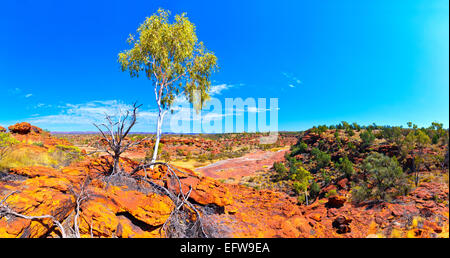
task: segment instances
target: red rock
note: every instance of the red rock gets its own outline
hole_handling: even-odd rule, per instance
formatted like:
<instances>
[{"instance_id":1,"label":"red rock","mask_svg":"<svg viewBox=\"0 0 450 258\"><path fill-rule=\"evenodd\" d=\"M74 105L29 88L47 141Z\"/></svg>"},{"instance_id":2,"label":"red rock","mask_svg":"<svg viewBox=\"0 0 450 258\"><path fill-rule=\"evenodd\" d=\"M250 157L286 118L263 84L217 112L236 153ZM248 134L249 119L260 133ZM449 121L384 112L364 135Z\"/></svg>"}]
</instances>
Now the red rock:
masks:
<instances>
[{"instance_id":1,"label":"red rock","mask_svg":"<svg viewBox=\"0 0 450 258\"><path fill-rule=\"evenodd\" d=\"M328 185L328 186L322 189L321 192L326 193L330 191L331 190L337 190L337 187L334 185Z\"/></svg>"},{"instance_id":2,"label":"red rock","mask_svg":"<svg viewBox=\"0 0 450 258\"><path fill-rule=\"evenodd\" d=\"M327 216L331 218L332 217L334 217L338 215L338 212L336 208L331 208L327 210Z\"/></svg>"},{"instance_id":3,"label":"red rock","mask_svg":"<svg viewBox=\"0 0 450 258\"><path fill-rule=\"evenodd\" d=\"M342 180L338 181L337 185L344 189L346 188L348 183L348 179L347 178L343 178L345 179L340 179Z\"/></svg>"},{"instance_id":4,"label":"red rock","mask_svg":"<svg viewBox=\"0 0 450 258\"><path fill-rule=\"evenodd\" d=\"M26 122L21 122L23 123L18 123L14 125L8 127L9 131L12 133L23 134L27 134L31 133L38 134L42 133L42 129L32 125Z\"/></svg>"},{"instance_id":5,"label":"red rock","mask_svg":"<svg viewBox=\"0 0 450 258\"><path fill-rule=\"evenodd\" d=\"M6 128L5 128L1 126L0 127L0 132L6 132Z\"/></svg>"},{"instance_id":6,"label":"red rock","mask_svg":"<svg viewBox=\"0 0 450 258\"><path fill-rule=\"evenodd\" d=\"M330 207L335 208L339 208L343 206L346 201L346 198L344 196L340 196L339 195L335 196L332 196L328 198L327 206Z\"/></svg>"},{"instance_id":7,"label":"red rock","mask_svg":"<svg viewBox=\"0 0 450 258\"><path fill-rule=\"evenodd\" d=\"M352 221L352 219L348 219L347 217L343 216L339 216L332 222L333 227L337 229L337 233L340 234L348 233L351 232L350 225L349 225Z\"/></svg>"},{"instance_id":8,"label":"red rock","mask_svg":"<svg viewBox=\"0 0 450 258\"><path fill-rule=\"evenodd\" d=\"M309 217L312 219L318 222L322 221L321 220L321 215L317 213L313 214Z\"/></svg>"}]
</instances>

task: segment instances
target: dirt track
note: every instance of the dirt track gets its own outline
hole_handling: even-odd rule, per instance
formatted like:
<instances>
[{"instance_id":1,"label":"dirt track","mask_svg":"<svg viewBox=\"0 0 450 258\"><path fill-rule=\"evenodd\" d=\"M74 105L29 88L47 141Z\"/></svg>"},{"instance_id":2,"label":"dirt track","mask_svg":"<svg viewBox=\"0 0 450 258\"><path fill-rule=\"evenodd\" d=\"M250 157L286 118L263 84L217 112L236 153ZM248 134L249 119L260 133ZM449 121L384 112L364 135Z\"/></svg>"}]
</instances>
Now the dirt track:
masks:
<instances>
[{"instance_id":1,"label":"dirt track","mask_svg":"<svg viewBox=\"0 0 450 258\"><path fill-rule=\"evenodd\" d=\"M275 161L281 161L288 150L288 148L277 151L258 151L251 153L245 155L241 157L219 161L209 165L196 169L196 173L197 172L205 176L211 177L217 179L225 179L234 178L237 183L242 177L247 176L254 175L255 173L269 171Z\"/></svg>"}]
</instances>

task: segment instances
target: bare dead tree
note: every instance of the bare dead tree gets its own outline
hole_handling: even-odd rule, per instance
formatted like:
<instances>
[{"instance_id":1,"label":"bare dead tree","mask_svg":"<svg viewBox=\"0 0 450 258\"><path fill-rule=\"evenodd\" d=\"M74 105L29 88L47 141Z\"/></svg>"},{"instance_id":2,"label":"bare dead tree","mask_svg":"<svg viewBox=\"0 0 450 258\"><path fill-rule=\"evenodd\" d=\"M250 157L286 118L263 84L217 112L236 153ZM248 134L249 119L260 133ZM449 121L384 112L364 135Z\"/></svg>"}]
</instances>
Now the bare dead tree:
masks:
<instances>
[{"instance_id":1,"label":"bare dead tree","mask_svg":"<svg viewBox=\"0 0 450 258\"><path fill-rule=\"evenodd\" d=\"M126 151L133 146L137 145L145 139L138 141L133 142L131 141L126 142L125 139L134 125L136 124L137 112L138 108L142 106L134 103L131 111L127 110L124 115L120 110L118 121L114 121L111 115L105 113L105 118L107 122L99 125L95 124L94 125L100 132L102 136L102 139L106 141L106 146L103 146L104 151L109 154L113 158L113 162L110 175L114 175L121 174L122 170L120 166L120 156Z\"/></svg>"},{"instance_id":2,"label":"bare dead tree","mask_svg":"<svg viewBox=\"0 0 450 258\"><path fill-rule=\"evenodd\" d=\"M112 157L113 161L110 176L128 177L148 184L154 190L169 197L174 204L174 209L160 229L160 234L164 230L166 237L209 237L204 229L200 212L189 200L192 189L191 185L186 193L183 193L182 184L175 170L179 173L186 173L175 168L164 162L141 163L129 174L124 173L123 168L121 168L119 163L120 155L131 147L139 144L147 138L134 142L126 142L125 139L136 122L136 116L137 110L141 105L134 104L132 111L127 111L125 115L120 117L116 123L110 115L104 114L107 122L99 125L94 124L100 132L103 140L107 143L103 150ZM154 182L151 178L147 177L147 169L152 170L155 165L161 165L166 167L168 172L165 176L174 183L173 186L162 186ZM141 176L136 173L144 169L145 175Z\"/></svg>"}]
</instances>

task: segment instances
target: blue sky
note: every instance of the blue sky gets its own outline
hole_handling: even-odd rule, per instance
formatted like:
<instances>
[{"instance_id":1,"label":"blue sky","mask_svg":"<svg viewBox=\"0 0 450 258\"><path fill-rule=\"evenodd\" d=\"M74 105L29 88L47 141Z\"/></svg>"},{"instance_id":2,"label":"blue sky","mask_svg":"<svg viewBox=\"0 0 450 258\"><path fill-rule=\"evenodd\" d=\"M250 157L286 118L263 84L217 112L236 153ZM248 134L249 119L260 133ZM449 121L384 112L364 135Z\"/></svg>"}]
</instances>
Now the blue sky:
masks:
<instances>
[{"instance_id":1,"label":"blue sky","mask_svg":"<svg viewBox=\"0 0 450 258\"><path fill-rule=\"evenodd\" d=\"M117 60L117 54L128 47L126 40L130 33L134 33L141 22L161 7L169 10L174 14L186 12L191 21L196 24L198 37L218 58L220 70L213 75L214 97L222 100L226 98L278 98L278 130L302 130L320 124L336 124L343 121L373 124L405 125L409 120L425 127L435 120L449 126L449 2L443 0L367 1L133 1L22 1L3 2L0 18L0 125L5 126L21 121L27 121L52 131L95 131L92 123L101 118L101 112L110 111L119 104L123 105L138 101L144 104L141 123L135 129L139 131L154 131L153 112L155 108L152 86L146 78L132 79L127 73L121 72Z\"/></svg>"}]
</instances>

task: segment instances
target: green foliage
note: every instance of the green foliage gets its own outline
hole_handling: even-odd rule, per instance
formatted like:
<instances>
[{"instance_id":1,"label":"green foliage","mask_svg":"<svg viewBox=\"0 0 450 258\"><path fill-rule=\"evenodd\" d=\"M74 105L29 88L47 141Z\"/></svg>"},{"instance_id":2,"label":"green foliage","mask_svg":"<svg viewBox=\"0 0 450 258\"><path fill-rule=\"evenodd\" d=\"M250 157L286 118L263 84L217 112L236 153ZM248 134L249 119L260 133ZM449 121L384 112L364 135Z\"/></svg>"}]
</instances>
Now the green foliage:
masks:
<instances>
[{"instance_id":1,"label":"green foliage","mask_svg":"<svg viewBox=\"0 0 450 258\"><path fill-rule=\"evenodd\" d=\"M391 201L393 197L407 194L410 188L407 178L399 164L395 158L391 158L379 153L372 153L363 161L362 168L363 174L365 178L361 183L352 189L352 197L355 202L360 202L369 199L374 199L382 201Z\"/></svg>"},{"instance_id":2,"label":"green foliage","mask_svg":"<svg viewBox=\"0 0 450 258\"><path fill-rule=\"evenodd\" d=\"M416 142L419 148L423 148L426 145L431 143L431 141L428 135L422 130L417 130L416 135Z\"/></svg>"},{"instance_id":3,"label":"green foliage","mask_svg":"<svg viewBox=\"0 0 450 258\"><path fill-rule=\"evenodd\" d=\"M150 162L153 156L154 150L153 148L149 148L146 152L145 158L144 159L146 162ZM160 146L158 149L157 154L159 157L162 152L164 147L164 145L163 143L159 143L159 147ZM177 154L182 154L183 152L182 150L178 149L177 150Z\"/></svg>"},{"instance_id":4,"label":"green foliage","mask_svg":"<svg viewBox=\"0 0 450 258\"><path fill-rule=\"evenodd\" d=\"M331 181L331 177L330 172L324 169L322 169L320 170L321 176L325 185L328 185Z\"/></svg>"},{"instance_id":5,"label":"green foliage","mask_svg":"<svg viewBox=\"0 0 450 258\"><path fill-rule=\"evenodd\" d=\"M396 126L392 127L383 127L381 132L382 138L386 139L389 142L393 142L397 144L398 145L400 145L400 143L402 135L402 129L399 127Z\"/></svg>"},{"instance_id":6,"label":"green foliage","mask_svg":"<svg viewBox=\"0 0 450 258\"><path fill-rule=\"evenodd\" d=\"M291 147L291 154L289 155L294 156L295 156L301 153L305 153L306 152L308 147L306 143L302 142L298 143L298 144Z\"/></svg>"},{"instance_id":7,"label":"green foliage","mask_svg":"<svg viewBox=\"0 0 450 258\"><path fill-rule=\"evenodd\" d=\"M348 130L350 128L351 130L351 126L346 121L342 121L341 124L342 124L341 128L338 129L341 129Z\"/></svg>"},{"instance_id":8,"label":"green foliage","mask_svg":"<svg viewBox=\"0 0 450 258\"><path fill-rule=\"evenodd\" d=\"M348 142L348 144L347 145L350 150L355 150L356 148L355 144L352 142Z\"/></svg>"},{"instance_id":9,"label":"green foliage","mask_svg":"<svg viewBox=\"0 0 450 258\"><path fill-rule=\"evenodd\" d=\"M313 177L311 176L310 172L305 169L304 167L299 164L290 167L290 174L289 172L290 179L294 181L293 184L293 189L297 194L301 194L306 192L307 191L310 184L310 179L311 181Z\"/></svg>"},{"instance_id":10,"label":"green foliage","mask_svg":"<svg viewBox=\"0 0 450 258\"><path fill-rule=\"evenodd\" d=\"M352 135L353 137L355 133L354 132L352 128L350 127L349 126L346 130L346 133L351 137Z\"/></svg>"},{"instance_id":11,"label":"green foliage","mask_svg":"<svg viewBox=\"0 0 450 258\"><path fill-rule=\"evenodd\" d=\"M340 157L339 162L337 165L340 171L348 178L350 178L355 172L354 168L353 167L353 163L349 160L347 156L343 157L345 158L341 158Z\"/></svg>"},{"instance_id":12,"label":"green foliage","mask_svg":"<svg viewBox=\"0 0 450 258\"><path fill-rule=\"evenodd\" d=\"M368 147L372 144L375 139L375 137L372 132L371 130L366 130L360 133L360 137L362 141L361 147L364 149Z\"/></svg>"},{"instance_id":13,"label":"green foliage","mask_svg":"<svg viewBox=\"0 0 450 258\"><path fill-rule=\"evenodd\" d=\"M314 157L314 159L317 163L317 169L320 169L325 167L329 165L331 161L331 155L330 155L325 152L320 151L318 148L313 148L311 152L311 153Z\"/></svg>"},{"instance_id":14,"label":"green foliage","mask_svg":"<svg viewBox=\"0 0 450 258\"><path fill-rule=\"evenodd\" d=\"M318 134L320 135L325 132L326 132L327 128L328 129L326 125L321 125L317 127Z\"/></svg>"},{"instance_id":15,"label":"green foliage","mask_svg":"<svg viewBox=\"0 0 450 258\"><path fill-rule=\"evenodd\" d=\"M164 150L165 151L161 151L161 155L160 158L166 162L169 162L171 160L171 156L170 153Z\"/></svg>"},{"instance_id":16,"label":"green foliage","mask_svg":"<svg viewBox=\"0 0 450 258\"><path fill-rule=\"evenodd\" d=\"M315 198L319 193L321 189L318 183L317 185L317 182L313 181L310 186L310 189L309 194L311 198Z\"/></svg>"},{"instance_id":17,"label":"green foliage","mask_svg":"<svg viewBox=\"0 0 450 258\"><path fill-rule=\"evenodd\" d=\"M275 162L273 165L273 169L277 172L276 179L279 180L280 180L286 177L288 172L288 170L282 162Z\"/></svg>"},{"instance_id":18,"label":"green foliage","mask_svg":"<svg viewBox=\"0 0 450 258\"><path fill-rule=\"evenodd\" d=\"M44 147L44 143L40 142L33 142L33 145L40 147Z\"/></svg>"},{"instance_id":19,"label":"green foliage","mask_svg":"<svg viewBox=\"0 0 450 258\"><path fill-rule=\"evenodd\" d=\"M217 58L214 54L206 49L203 43L198 41L195 25L191 23L185 13L175 16L173 21L169 20L170 12L159 8L158 13L146 18L137 30L138 36L130 35L128 39L131 49L119 53L118 60L123 71L129 71L131 77L137 77L142 73L150 80L154 82L160 96L159 101L163 108L169 108L173 103L177 95L184 94L196 109L200 109L205 101L209 98L208 93L210 89L210 75L216 66ZM194 97L196 100L194 104Z\"/></svg>"},{"instance_id":20,"label":"green foliage","mask_svg":"<svg viewBox=\"0 0 450 258\"><path fill-rule=\"evenodd\" d=\"M326 198L333 196L336 196L337 195L337 191L336 189L332 189L328 191L325 195Z\"/></svg>"},{"instance_id":21,"label":"green foliage","mask_svg":"<svg viewBox=\"0 0 450 258\"><path fill-rule=\"evenodd\" d=\"M339 135L339 131L337 129L334 133L334 136L336 140L340 139Z\"/></svg>"},{"instance_id":22,"label":"green foliage","mask_svg":"<svg viewBox=\"0 0 450 258\"><path fill-rule=\"evenodd\" d=\"M355 122L353 123L352 124L352 128L355 130L360 131L361 127Z\"/></svg>"}]
</instances>

